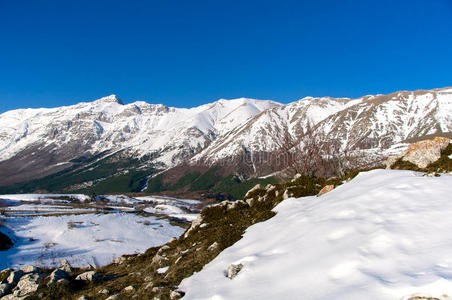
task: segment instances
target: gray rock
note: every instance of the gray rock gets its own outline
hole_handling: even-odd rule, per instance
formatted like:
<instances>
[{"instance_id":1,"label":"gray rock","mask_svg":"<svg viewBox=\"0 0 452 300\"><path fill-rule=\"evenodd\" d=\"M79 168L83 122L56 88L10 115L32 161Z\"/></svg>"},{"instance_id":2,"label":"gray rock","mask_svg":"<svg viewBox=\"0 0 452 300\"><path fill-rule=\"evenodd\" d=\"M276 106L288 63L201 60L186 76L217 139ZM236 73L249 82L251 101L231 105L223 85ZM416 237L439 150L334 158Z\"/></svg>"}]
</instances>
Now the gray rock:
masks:
<instances>
[{"instance_id":1,"label":"gray rock","mask_svg":"<svg viewBox=\"0 0 452 300\"><path fill-rule=\"evenodd\" d=\"M108 289L103 289L99 291L99 294L109 294L110 293Z\"/></svg>"},{"instance_id":2,"label":"gray rock","mask_svg":"<svg viewBox=\"0 0 452 300\"><path fill-rule=\"evenodd\" d=\"M189 229L185 232L184 237L185 238L187 238L191 231L192 231L197 227L202 224L203 220L201 215L200 213L197 217L192 223Z\"/></svg>"},{"instance_id":3,"label":"gray rock","mask_svg":"<svg viewBox=\"0 0 452 300\"><path fill-rule=\"evenodd\" d=\"M18 283L20 279L24 274L24 272L20 270L16 270L18 271L12 271L8 277L7 279L7 283L11 284L15 284L14 285Z\"/></svg>"},{"instance_id":4,"label":"gray rock","mask_svg":"<svg viewBox=\"0 0 452 300\"><path fill-rule=\"evenodd\" d=\"M252 193L257 190L262 189L262 186L260 184L256 184L254 187L247 192L244 198L245 199Z\"/></svg>"},{"instance_id":5,"label":"gray rock","mask_svg":"<svg viewBox=\"0 0 452 300\"><path fill-rule=\"evenodd\" d=\"M91 281L99 280L100 278L99 274L97 272L93 271L89 271L81 274L76 277L76 280Z\"/></svg>"},{"instance_id":6,"label":"gray rock","mask_svg":"<svg viewBox=\"0 0 452 300\"><path fill-rule=\"evenodd\" d=\"M30 273L21 277L21 278L17 285L13 290L15 295L18 296L23 296L36 291L39 287L39 283L43 277L39 274L35 273Z\"/></svg>"},{"instance_id":7,"label":"gray rock","mask_svg":"<svg viewBox=\"0 0 452 300\"><path fill-rule=\"evenodd\" d=\"M131 285L129 286L128 286L122 290L126 291L124 292L132 292L136 289Z\"/></svg>"},{"instance_id":8,"label":"gray rock","mask_svg":"<svg viewBox=\"0 0 452 300\"><path fill-rule=\"evenodd\" d=\"M227 268L226 273L226 277L230 278L231 279L235 278L239 272L240 272L243 267L243 264L238 264L236 265L232 264Z\"/></svg>"},{"instance_id":9,"label":"gray rock","mask_svg":"<svg viewBox=\"0 0 452 300\"><path fill-rule=\"evenodd\" d=\"M166 264L168 262L168 258L165 257L157 253L153 258L152 260L152 264L157 265L155 266L160 266Z\"/></svg>"},{"instance_id":10,"label":"gray rock","mask_svg":"<svg viewBox=\"0 0 452 300\"><path fill-rule=\"evenodd\" d=\"M174 300L175 299L179 299L183 297L184 295L185 294L179 291L171 291L170 295L170 299Z\"/></svg>"},{"instance_id":11,"label":"gray rock","mask_svg":"<svg viewBox=\"0 0 452 300\"><path fill-rule=\"evenodd\" d=\"M283 200L285 200L292 197L292 193L287 190L286 189L283 195Z\"/></svg>"},{"instance_id":12,"label":"gray rock","mask_svg":"<svg viewBox=\"0 0 452 300\"><path fill-rule=\"evenodd\" d=\"M68 261L69 260L63 259L60 264L59 270L60 269L68 273L72 273L73 272L73 268L72 267Z\"/></svg>"},{"instance_id":13,"label":"gray rock","mask_svg":"<svg viewBox=\"0 0 452 300\"><path fill-rule=\"evenodd\" d=\"M127 260L124 256L120 256L122 257L119 257L113 260L113 263L118 264L122 264Z\"/></svg>"},{"instance_id":14,"label":"gray rock","mask_svg":"<svg viewBox=\"0 0 452 300\"><path fill-rule=\"evenodd\" d=\"M207 249L209 251L214 251L218 249L219 248L219 244L216 242L212 243Z\"/></svg>"},{"instance_id":15,"label":"gray rock","mask_svg":"<svg viewBox=\"0 0 452 300\"><path fill-rule=\"evenodd\" d=\"M59 269L55 269L49 276L49 280L48 285L52 284L53 283L57 282L62 279L66 279L70 278L70 274L63 270Z\"/></svg>"},{"instance_id":16,"label":"gray rock","mask_svg":"<svg viewBox=\"0 0 452 300\"><path fill-rule=\"evenodd\" d=\"M119 296L120 295L117 294L113 295L107 298L106 300L114 300L118 298Z\"/></svg>"}]
</instances>

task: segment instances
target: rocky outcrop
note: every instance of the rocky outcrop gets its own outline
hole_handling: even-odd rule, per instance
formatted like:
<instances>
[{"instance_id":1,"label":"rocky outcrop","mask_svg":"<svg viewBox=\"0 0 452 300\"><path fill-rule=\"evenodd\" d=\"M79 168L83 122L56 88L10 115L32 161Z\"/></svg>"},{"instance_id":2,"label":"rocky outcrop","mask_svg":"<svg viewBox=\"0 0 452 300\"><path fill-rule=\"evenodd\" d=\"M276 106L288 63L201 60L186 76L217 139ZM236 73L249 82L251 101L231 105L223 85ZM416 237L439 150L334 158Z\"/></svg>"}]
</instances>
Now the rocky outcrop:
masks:
<instances>
[{"instance_id":1,"label":"rocky outcrop","mask_svg":"<svg viewBox=\"0 0 452 300\"><path fill-rule=\"evenodd\" d=\"M318 194L318 196L320 196L329 192L333 190L334 189L334 185L327 185L323 187Z\"/></svg>"},{"instance_id":2,"label":"rocky outcrop","mask_svg":"<svg viewBox=\"0 0 452 300\"><path fill-rule=\"evenodd\" d=\"M402 158L402 160L410 162L416 165L420 168L426 168L429 164L434 162L438 160L441 156L441 151L445 149L450 143L450 139L442 137L435 137L434 139L421 141L410 145L405 153Z\"/></svg>"},{"instance_id":3,"label":"rocky outcrop","mask_svg":"<svg viewBox=\"0 0 452 300\"><path fill-rule=\"evenodd\" d=\"M430 139L417 142L409 145L406 151L400 156L392 156L387 159L386 163L386 167L390 168L400 159L403 161L409 162L415 165L419 168L424 169L430 164L438 160L441 156L441 152L450 144L451 140L447 138L443 137L435 137L434 139Z\"/></svg>"},{"instance_id":4,"label":"rocky outcrop","mask_svg":"<svg viewBox=\"0 0 452 300\"><path fill-rule=\"evenodd\" d=\"M100 275L97 272L93 271L88 271L81 274L76 277L76 280L89 281L93 281L98 280L100 279Z\"/></svg>"}]
</instances>

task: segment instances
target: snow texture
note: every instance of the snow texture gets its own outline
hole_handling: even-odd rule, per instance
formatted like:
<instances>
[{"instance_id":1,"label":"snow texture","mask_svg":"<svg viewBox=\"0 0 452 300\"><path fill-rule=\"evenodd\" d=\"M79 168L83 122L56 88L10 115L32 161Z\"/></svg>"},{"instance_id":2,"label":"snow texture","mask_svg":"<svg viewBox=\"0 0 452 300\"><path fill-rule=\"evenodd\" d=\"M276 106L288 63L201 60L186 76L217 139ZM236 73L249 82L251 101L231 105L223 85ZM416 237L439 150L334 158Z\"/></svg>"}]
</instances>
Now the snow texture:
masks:
<instances>
[{"instance_id":1,"label":"snow texture","mask_svg":"<svg viewBox=\"0 0 452 300\"><path fill-rule=\"evenodd\" d=\"M10 229L2 227L1 231L5 232L15 240L15 246L9 250L1 253L0 260L0 270L9 267L14 267L18 268L24 265L58 266L62 259L66 259L74 266L85 266L89 264L95 266L101 266L109 263L115 258L125 254L142 253L148 248L166 243L170 238L180 236L183 232L182 228L170 225L168 220L151 217L144 217L126 213L112 213L108 214L89 214L56 216L22 217L7 217L7 225Z\"/></svg>"},{"instance_id":2,"label":"snow texture","mask_svg":"<svg viewBox=\"0 0 452 300\"><path fill-rule=\"evenodd\" d=\"M430 294L443 300L443 295L452 295L452 217L452 176L446 175L430 178L411 171L376 170L360 174L350 182L338 187L329 193L319 197L292 198L284 201L275 208L277 215L265 222L250 226L241 240L221 253L201 271L182 281L180 288L187 293L184 299L388 299L400 299L418 293ZM224 273L231 264L243 264L243 269L231 281Z\"/></svg>"}]
</instances>

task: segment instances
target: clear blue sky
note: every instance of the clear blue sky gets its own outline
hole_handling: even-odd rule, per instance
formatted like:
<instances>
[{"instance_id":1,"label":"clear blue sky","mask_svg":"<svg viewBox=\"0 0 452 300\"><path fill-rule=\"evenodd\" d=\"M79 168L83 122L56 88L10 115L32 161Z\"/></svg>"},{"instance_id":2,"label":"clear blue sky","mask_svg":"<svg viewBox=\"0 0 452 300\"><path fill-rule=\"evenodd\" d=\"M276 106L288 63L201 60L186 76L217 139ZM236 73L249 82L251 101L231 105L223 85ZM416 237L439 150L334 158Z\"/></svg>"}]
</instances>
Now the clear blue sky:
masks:
<instances>
[{"instance_id":1,"label":"clear blue sky","mask_svg":"<svg viewBox=\"0 0 452 300\"><path fill-rule=\"evenodd\" d=\"M190 107L223 98L248 97L288 102L307 96L357 97L365 94L386 93L403 89L427 89L452 85L452 0L387 0L245 1L221 0L199 1L60 1L18 1L0 0L0 112L10 109L26 107L51 107L76 103L114 93L126 102L141 100L173 106Z\"/></svg>"}]
</instances>

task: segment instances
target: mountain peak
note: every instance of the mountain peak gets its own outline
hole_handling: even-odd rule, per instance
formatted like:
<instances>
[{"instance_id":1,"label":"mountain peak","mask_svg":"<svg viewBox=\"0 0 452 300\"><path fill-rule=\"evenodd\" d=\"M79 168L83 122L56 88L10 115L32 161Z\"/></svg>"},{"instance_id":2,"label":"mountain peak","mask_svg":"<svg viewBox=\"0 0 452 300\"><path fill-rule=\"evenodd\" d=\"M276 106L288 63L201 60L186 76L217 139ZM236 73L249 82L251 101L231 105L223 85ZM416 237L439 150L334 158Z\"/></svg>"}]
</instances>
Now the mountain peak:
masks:
<instances>
[{"instance_id":1,"label":"mountain peak","mask_svg":"<svg viewBox=\"0 0 452 300\"><path fill-rule=\"evenodd\" d=\"M123 103L115 94L111 94L111 95L103 97L94 101L94 102L103 103L115 103L123 105Z\"/></svg>"}]
</instances>

